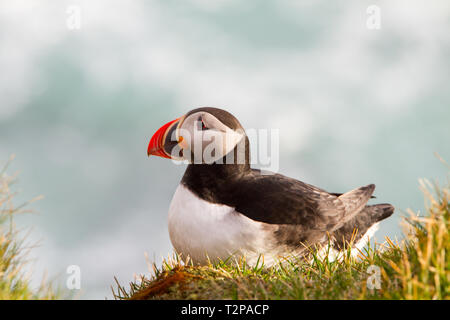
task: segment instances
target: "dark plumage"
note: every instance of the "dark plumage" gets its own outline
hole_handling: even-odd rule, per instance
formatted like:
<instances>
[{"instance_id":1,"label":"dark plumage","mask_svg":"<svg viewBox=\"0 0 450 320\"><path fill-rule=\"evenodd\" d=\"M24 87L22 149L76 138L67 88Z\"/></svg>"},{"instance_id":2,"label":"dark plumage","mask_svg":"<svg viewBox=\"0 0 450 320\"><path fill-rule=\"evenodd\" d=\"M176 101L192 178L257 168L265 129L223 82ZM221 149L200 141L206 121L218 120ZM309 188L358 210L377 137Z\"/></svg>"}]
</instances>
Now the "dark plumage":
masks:
<instances>
[{"instance_id":1,"label":"dark plumage","mask_svg":"<svg viewBox=\"0 0 450 320\"><path fill-rule=\"evenodd\" d=\"M230 253L252 254L254 261L259 253L266 254L274 261L277 256L290 253L301 255L306 251L304 245L322 244L328 242L330 235L336 248L341 248L354 237L356 245L374 224L392 215L394 207L389 204L366 205L375 190L375 184L370 184L345 193L331 193L301 181L278 174L267 174L250 167L250 145L244 129L236 118L226 111L215 108L198 108L189 112L184 116L165 125L155 133L149 144L148 153L174 159L172 151L181 146L182 158L190 160L194 159L192 143L187 143L182 134L190 133L194 138L194 145L205 147L205 141L201 135L195 141L195 134L208 132L221 135L231 139L237 137L234 143L226 146L217 144L218 155L211 163L203 160L189 164L172 201L169 211L169 231L174 248L182 254L191 256L200 263L208 261L205 257L226 259ZM233 151L234 159L238 159L238 150L244 158L242 162L229 164L226 159ZM244 142L244 152L237 146ZM175 136L176 140L171 139L172 133L181 133Z\"/></svg>"},{"instance_id":2,"label":"dark plumage","mask_svg":"<svg viewBox=\"0 0 450 320\"><path fill-rule=\"evenodd\" d=\"M272 224L281 225L276 234L277 238L285 244L299 246L300 242L307 243L315 243L321 240L327 232L335 239L334 243L338 247L343 247L345 241L349 242L355 229L357 231L355 241L357 243L372 225L390 216L394 211L394 207L389 204L366 206L367 201L371 198L376 185L371 184L346 193L331 193L300 181L278 174L261 174L260 170L250 169L249 142L246 136L246 162L242 164L189 164L181 182L200 198L209 202L234 207L236 211L256 221ZM190 111L187 115L200 111L207 111L215 116L232 129L244 129L234 116L224 110L213 108L200 108Z\"/></svg>"},{"instance_id":3,"label":"dark plumage","mask_svg":"<svg viewBox=\"0 0 450 320\"><path fill-rule=\"evenodd\" d=\"M237 174L234 165L214 165L189 165L182 180L182 184L186 186L200 198L213 203L234 207L236 211L256 221L272 224L281 225L276 234L277 239L287 245L299 246L300 242L312 244L324 240L327 232L335 239L335 243L338 247L342 247L345 241L350 241L354 228L358 231L355 241L359 240L372 225L390 216L394 211L394 207L388 204L382 204L371 206L365 206L375 189L375 185L368 185L338 196L308 184L279 174L267 175L261 175L259 169L239 170Z\"/></svg>"}]
</instances>

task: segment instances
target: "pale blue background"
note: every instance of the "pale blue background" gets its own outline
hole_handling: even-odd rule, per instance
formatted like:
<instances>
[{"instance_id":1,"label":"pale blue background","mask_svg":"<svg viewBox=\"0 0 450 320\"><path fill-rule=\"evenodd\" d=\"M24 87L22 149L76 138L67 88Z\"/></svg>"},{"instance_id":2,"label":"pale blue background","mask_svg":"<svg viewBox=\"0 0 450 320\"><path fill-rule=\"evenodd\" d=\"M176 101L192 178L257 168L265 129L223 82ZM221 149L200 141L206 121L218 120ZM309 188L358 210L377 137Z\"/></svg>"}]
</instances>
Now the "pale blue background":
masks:
<instances>
[{"instance_id":1,"label":"pale blue background","mask_svg":"<svg viewBox=\"0 0 450 320\"><path fill-rule=\"evenodd\" d=\"M29 241L40 240L40 246L35 250L34 281L38 282L43 270L64 287L66 266L73 264L80 265L82 273L82 298L109 298L114 274L123 284L132 279L134 273L147 272L144 251L156 262L171 252L166 223L168 204L185 168L165 160L145 157L148 140L159 126L183 114L193 107L214 106L229 109L247 128L274 128L280 130L280 172L332 191L341 192L369 183L376 183L377 201L393 203L398 209L395 216L382 224L377 238L400 236L399 217L404 209L423 210L423 198L418 188L418 178L445 178L446 170L434 156L435 151L449 161L450 79L450 3L446 1L303 1L287 0L271 1L203 0L175 1L3 1L0 5L0 161L4 163L11 153L18 155L11 170L20 170L20 201L42 193L46 198L32 206L40 213L18 218L19 227L34 227ZM66 26L68 5L79 5L82 11L81 30L69 30ZM368 30L366 9L371 3L381 7L381 30Z\"/></svg>"}]
</instances>

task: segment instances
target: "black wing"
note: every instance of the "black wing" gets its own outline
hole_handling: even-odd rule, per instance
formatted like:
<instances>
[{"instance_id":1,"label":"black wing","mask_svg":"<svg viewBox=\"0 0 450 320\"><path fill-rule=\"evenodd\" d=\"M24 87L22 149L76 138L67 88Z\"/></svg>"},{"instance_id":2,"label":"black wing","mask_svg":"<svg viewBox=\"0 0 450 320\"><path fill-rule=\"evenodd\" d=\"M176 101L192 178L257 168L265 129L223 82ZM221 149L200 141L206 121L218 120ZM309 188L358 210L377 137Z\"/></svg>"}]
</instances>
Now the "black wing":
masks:
<instances>
[{"instance_id":1,"label":"black wing","mask_svg":"<svg viewBox=\"0 0 450 320\"><path fill-rule=\"evenodd\" d=\"M227 204L236 208L235 210L253 220L271 224L294 225L301 225L306 228L327 231L331 231L340 227L364 207L374 189L373 185L357 189L339 196L327 192L319 188L279 174L262 175L259 170L252 170L252 172L236 182L235 186L228 191Z\"/></svg>"}]
</instances>

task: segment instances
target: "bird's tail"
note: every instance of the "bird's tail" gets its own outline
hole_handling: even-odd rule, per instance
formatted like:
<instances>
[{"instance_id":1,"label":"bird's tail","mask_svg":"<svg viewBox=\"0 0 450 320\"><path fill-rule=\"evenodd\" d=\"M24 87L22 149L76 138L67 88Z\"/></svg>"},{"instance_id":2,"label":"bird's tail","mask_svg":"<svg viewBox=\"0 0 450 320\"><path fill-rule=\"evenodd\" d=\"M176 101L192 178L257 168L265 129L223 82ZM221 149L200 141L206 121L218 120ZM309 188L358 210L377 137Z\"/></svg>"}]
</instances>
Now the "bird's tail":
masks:
<instances>
[{"instance_id":1,"label":"bird's tail","mask_svg":"<svg viewBox=\"0 0 450 320\"><path fill-rule=\"evenodd\" d=\"M366 206L364 210L368 210L370 212L368 212L372 218L374 222L378 222L387 218L393 214L395 209L391 204L385 204L378 204L374 205Z\"/></svg>"},{"instance_id":2,"label":"bird's tail","mask_svg":"<svg viewBox=\"0 0 450 320\"><path fill-rule=\"evenodd\" d=\"M372 235L368 232L371 227L374 227L381 221L387 218L393 214L395 209L391 204L378 204L374 205L367 205L354 217L333 233L335 240L334 245L338 248L343 248L345 244L351 241L355 244L362 243L360 242L365 237L371 237ZM355 235L355 228L357 232ZM374 228L371 229L375 231Z\"/></svg>"}]
</instances>

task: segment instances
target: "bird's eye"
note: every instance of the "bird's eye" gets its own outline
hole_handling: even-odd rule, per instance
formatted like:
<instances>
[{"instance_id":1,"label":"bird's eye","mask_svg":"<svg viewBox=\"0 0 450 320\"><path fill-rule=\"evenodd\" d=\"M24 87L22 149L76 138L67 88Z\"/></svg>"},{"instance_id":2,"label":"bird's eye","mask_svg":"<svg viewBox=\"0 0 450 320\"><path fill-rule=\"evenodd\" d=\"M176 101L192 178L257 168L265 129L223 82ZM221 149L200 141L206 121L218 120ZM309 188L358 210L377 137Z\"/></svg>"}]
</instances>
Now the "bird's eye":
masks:
<instances>
[{"instance_id":1,"label":"bird's eye","mask_svg":"<svg viewBox=\"0 0 450 320\"><path fill-rule=\"evenodd\" d=\"M208 130L208 129L205 124L203 120L202 119L201 126L202 124L202 129L201 127L202 131L204 130Z\"/></svg>"},{"instance_id":2,"label":"bird's eye","mask_svg":"<svg viewBox=\"0 0 450 320\"><path fill-rule=\"evenodd\" d=\"M208 128L205 124L205 123L202 118L203 117L199 117L198 119L199 125L198 124L198 129L204 131L204 130L208 130Z\"/></svg>"}]
</instances>

